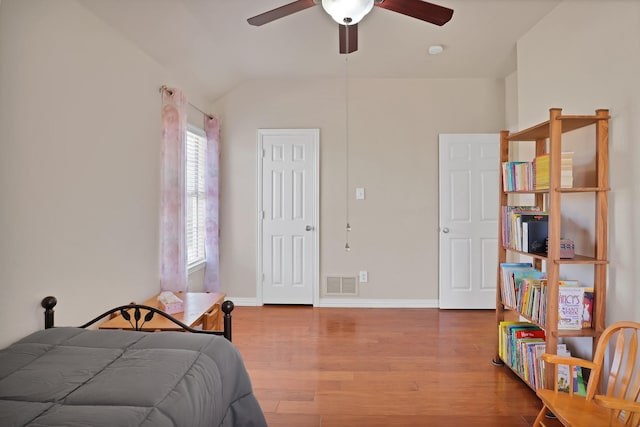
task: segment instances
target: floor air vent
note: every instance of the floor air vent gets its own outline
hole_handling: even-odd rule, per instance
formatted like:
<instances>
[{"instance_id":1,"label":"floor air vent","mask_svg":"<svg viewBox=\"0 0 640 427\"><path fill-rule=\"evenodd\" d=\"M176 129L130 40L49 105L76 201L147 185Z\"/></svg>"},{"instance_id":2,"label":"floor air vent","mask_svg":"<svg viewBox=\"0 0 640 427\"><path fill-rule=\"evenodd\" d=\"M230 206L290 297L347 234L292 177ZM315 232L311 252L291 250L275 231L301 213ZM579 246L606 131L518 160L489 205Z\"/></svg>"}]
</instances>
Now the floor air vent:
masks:
<instances>
[{"instance_id":1,"label":"floor air vent","mask_svg":"<svg viewBox=\"0 0 640 427\"><path fill-rule=\"evenodd\" d=\"M332 277L327 277L326 284L326 295L358 295L358 289L356 277L340 277L334 276Z\"/></svg>"}]
</instances>

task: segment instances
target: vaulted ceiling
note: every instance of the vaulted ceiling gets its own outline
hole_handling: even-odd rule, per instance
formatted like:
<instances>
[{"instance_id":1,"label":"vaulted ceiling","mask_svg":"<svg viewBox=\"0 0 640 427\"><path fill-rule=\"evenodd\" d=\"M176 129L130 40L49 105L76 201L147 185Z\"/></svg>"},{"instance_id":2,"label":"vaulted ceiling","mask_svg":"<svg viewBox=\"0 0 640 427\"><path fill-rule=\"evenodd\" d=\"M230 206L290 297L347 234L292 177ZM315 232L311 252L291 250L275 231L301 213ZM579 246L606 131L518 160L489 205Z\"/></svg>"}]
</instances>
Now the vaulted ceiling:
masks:
<instances>
[{"instance_id":1,"label":"vaulted ceiling","mask_svg":"<svg viewBox=\"0 0 640 427\"><path fill-rule=\"evenodd\" d=\"M348 55L348 66L345 61L346 56L338 54L338 26L319 5L259 27L248 25L247 18L285 4L293 0L77 0L84 6L173 73L196 82L208 100L213 101L246 80L265 78L321 78L344 77L347 72L350 77L391 78L502 78L516 70L516 41L557 5L561 0L442 0L435 3L454 9L454 15L450 22L441 27L379 8L374 8L359 24L359 50ZM428 55L430 45L442 45L445 49L441 55Z\"/></svg>"}]
</instances>

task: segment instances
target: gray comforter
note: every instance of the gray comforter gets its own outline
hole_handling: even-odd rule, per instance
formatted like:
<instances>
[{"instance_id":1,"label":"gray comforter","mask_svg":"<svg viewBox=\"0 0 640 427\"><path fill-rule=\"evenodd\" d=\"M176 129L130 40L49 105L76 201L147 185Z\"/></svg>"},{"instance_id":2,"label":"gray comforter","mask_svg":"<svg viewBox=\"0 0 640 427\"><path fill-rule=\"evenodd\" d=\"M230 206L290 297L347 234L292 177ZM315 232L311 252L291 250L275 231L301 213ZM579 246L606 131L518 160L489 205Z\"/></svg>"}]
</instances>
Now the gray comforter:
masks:
<instances>
[{"instance_id":1,"label":"gray comforter","mask_svg":"<svg viewBox=\"0 0 640 427\"><path fill-rule=\"evenodd\" d=\"M0 351L0 426L154 426L266 426L264 416L252 391L250 380L239 353L231 343L219 336L171 332L150 333L114 330L86 330L74 328L54 328L34 333Z\"/></svg>"}]
</instances>

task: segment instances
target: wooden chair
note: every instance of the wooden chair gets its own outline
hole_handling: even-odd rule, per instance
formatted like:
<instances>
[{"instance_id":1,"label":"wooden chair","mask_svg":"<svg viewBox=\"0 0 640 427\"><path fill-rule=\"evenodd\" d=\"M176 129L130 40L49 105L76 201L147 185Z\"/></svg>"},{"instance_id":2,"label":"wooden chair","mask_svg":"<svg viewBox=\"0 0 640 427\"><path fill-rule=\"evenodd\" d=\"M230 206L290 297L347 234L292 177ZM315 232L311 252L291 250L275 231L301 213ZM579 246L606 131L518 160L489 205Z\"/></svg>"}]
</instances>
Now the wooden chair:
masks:
<instances>
[{"instance_id":1,"label":"wooden chair","mask_svg":"<svg viewBox=\"0 0 640 427\"><path fill-rule=\"evenodd\" d=\"M605 329L598 342L592 362L574 357L562 357L545 353L542 358L546 363L546 369L555 369L555 390L537 389L537 395L542 400L543 406L534 423L534 427L566 426L577 427L613 426L618 427L640 427L640 364L638 346L640 330L640 323L627 321L615 323ZM591 369L585 397L574 394L572 386L569 393L558 391L558 365L570 365L569 372L573 372L575 366ZM557 419L547 418L548 411L553 413Z\"/></svg>"}]
</instances>

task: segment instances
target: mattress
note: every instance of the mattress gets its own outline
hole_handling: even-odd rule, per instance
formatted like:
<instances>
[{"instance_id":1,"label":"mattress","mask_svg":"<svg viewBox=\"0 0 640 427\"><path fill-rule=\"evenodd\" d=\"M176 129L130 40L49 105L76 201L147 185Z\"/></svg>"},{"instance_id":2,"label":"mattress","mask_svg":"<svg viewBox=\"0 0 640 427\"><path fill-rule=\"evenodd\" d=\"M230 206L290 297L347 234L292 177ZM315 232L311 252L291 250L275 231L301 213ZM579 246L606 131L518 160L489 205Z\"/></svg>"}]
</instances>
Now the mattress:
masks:
<instances>
[{"instance_id":1,"label":"mattress","mask_svg":"<svg viewBox=\"0 0 640 427\"><path fill-rule=\"evenodd\" d=\"M234 345L221 336L175 332L142 332L115 330L87 330L75 328L54 328L36 332L0 351L0 426L130 426L266 426L263 413L253 393L251 382L241 357Z\"/></svg>"}]
</instances>

